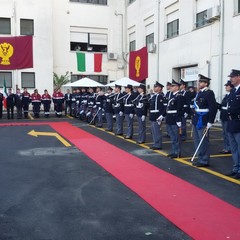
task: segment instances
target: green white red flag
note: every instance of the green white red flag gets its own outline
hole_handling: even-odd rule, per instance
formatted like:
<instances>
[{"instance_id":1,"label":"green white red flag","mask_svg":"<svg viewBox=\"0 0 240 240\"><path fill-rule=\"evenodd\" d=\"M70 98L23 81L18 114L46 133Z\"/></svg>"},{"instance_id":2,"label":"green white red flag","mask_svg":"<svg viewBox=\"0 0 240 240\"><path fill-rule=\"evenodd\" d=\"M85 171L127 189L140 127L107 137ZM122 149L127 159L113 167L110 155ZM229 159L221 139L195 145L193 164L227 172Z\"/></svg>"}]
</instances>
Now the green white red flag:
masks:
<instances>
[{"instance_id":1,"label":"green white red flag","mask_svg":"<svg viewBox=\"0 0 240 240\"><path fill-rule=\"evenodd\" d=\"M77 67L78 71L83 72L91 73L98 72L102 72L102 53L87 53L77 52Z\"/></svg>"}]
</instances>

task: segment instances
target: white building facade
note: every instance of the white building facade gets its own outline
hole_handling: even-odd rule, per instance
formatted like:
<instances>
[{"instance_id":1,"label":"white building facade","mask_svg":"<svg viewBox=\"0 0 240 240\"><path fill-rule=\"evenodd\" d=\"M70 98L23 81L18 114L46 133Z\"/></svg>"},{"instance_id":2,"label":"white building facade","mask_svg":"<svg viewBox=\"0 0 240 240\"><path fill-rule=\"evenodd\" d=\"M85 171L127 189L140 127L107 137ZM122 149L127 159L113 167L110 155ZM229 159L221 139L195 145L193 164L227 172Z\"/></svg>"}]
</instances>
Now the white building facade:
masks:
<instances>
[{"instance_id":1,"label":"white building facade","mask_svg":"<svg viewBox=\"0 0 240 240\"><path fill-rule=\"evenodd\" d=\"M181 79L189 81L189 85L196 85L197 75L201 73L212 78L210 87L214 90L217 100L222 98L224 91L223 85L228 80L227 76L232 68L240 69L240 53L238 45L240 41L240 34L238 30L240 25L240 0L124 0L8 0L0 0L1 5L0 12L0 36L21 36L22 23L29 27L29 22L23 20L32 20L33 30L33 39L34 69L29 69L6 71L0 71L0 88L4 77L8 81L8 85L14 88L19 87L38 88L41 93L46 87L49 92L53 92L52 72L63 75L68 71L71 75L71 80L74 81L82 77L87 76L103 83L107 83L128 75L128 66L129 52L148 46L148 78L144 82L150 90L156 80L163 84L174 79L178 81ZM76 52L101 52L103 55L102 72L98 73L90 72L78 72L77 67ZM10 32L6 30L6 22L10 22Z\"/></svg>"}]
</instances>

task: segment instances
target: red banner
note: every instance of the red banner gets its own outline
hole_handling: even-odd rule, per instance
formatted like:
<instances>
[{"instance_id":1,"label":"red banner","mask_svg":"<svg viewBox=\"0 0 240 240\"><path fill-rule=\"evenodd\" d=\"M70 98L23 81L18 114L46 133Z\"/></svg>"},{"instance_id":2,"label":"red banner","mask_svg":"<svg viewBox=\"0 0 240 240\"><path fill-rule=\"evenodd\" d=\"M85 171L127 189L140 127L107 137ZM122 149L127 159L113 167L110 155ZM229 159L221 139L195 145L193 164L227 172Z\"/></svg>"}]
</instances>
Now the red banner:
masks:
<instances>
[{"instance_id":1,"label":"red banner","mask_svg":"<svg viewBox=\"0 0 240 240\"><path fill-rule=\"evenodd\" d=\"M143 48L137 51L134 51L130 52L129 65L129 77L134 80L139 81L139 82L142 81L148 77L148 56L147 47L143 47Z\"/></svg>"},{"instance_id":2,"label":"red banner","mask_svg":"<svg viewBox=\"0 0 240 240\"><path fill-rule=\"evenodd\" d=\"M18 37L0 37L0 70L11 70L29 68L33 68L33 59L32 40L32 36L20 36Z\"/></svg>"}]
</instances>

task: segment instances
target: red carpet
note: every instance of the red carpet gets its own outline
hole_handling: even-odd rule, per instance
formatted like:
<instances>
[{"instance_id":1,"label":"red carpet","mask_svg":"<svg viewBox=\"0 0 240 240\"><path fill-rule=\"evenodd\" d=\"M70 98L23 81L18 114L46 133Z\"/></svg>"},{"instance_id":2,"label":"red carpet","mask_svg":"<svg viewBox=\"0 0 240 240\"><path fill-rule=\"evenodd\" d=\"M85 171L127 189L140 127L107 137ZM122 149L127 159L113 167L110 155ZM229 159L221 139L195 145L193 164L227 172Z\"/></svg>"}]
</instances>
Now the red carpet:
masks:
<instances>
[{"instance_id":1,"label":"red carpet","mask_svg":"<svg viewBox=\"0 0 240 240\"><path fill-rule=\"evenodd\" d=\"M170 174L108 143L90 134L67 123L47 123L54 129L69 141L71 142L89 157L105 169L142 198L160 213L194 239L214 239L219 240L223 239L240 240L240 210L237 208L221 200L197 187Z\"/></svg>"}]
</instances>

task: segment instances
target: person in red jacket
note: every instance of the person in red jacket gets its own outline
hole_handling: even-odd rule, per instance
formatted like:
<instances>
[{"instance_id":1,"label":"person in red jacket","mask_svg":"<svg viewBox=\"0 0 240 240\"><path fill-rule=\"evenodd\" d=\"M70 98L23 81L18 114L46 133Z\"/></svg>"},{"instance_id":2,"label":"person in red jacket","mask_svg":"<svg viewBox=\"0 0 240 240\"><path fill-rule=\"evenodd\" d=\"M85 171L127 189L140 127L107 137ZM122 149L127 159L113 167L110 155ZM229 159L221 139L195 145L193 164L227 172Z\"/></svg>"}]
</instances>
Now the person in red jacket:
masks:
<instances>
[{"instance_id":1,"label":"person in red jacket","mask_svg":"<svg viewBox=\"0 0 240 240\"><path fill-rule=\"evenodd\" d=\"M47 89L45 89L44 91L44 95L43 93L41 101L44 107L44 113L46 118L48 118L50 113L51 97L49 94Z\"/></svg>"},{"instance_id":2,"label":"person in red jacket","mask_svg":"<svg viewBox=\"0 0 240 240\"><path fill-rule=\"evenodd\" d=\"M55 92L54 92L52 97L55 108L55 112L57 117L61 117L62 115L63 108L64 98L64 94L62 93L60 88L58 88L58 90L57 88Z\"/></svg>"},{"instance_id":3,"label":"person in red jacket","mask_svg":"<svg viewBox=\"0 0 240 240\"><path fill-rule=\"evenodd\" d=\"M32 102L33 110L34 117L38 118L40 117L40 113L41 99L41 95L39 94L37 89L35 89L33 95L32 93L31 98Z\"/></svg>"}]
</instances>

